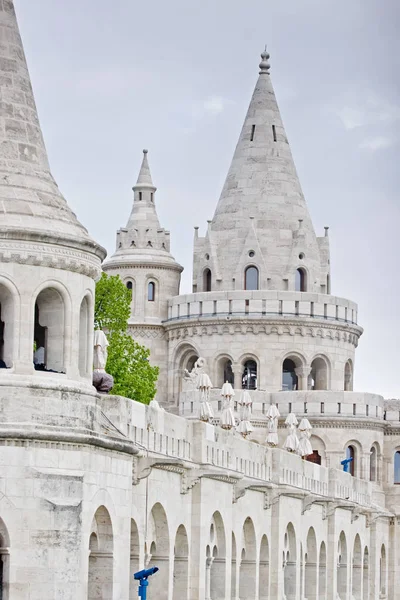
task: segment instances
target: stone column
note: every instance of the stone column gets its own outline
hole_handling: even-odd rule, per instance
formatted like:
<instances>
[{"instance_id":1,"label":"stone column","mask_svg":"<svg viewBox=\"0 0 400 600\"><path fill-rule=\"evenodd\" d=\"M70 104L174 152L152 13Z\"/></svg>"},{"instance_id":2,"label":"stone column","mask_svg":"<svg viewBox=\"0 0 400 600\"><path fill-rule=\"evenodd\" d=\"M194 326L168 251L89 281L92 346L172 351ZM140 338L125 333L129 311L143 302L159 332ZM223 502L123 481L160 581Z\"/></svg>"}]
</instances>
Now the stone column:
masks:
<instances>
[{"instance_id":1,"label":"stone column","mask_svg":"<svg viewBox=\"0 0 400 600\"><path fill-rule=\"evenodd\" d=\"M310 374L311 370L311 367L298 367L294 369L298 378L298 387L299 391L307 391L308 389L308 378Z\"/></svg>"},{"instance_id":2,"label":"stone column","mask_svg":"<svg viewBox=\"0 0 400 600\"><path fill-rule=\"evenodd\" d=\"M242 384L243 366L239 363L234 363L233 365L232 363L232 368L234 376L234 389L242 389Z\"/></svg>"}]
</instances>

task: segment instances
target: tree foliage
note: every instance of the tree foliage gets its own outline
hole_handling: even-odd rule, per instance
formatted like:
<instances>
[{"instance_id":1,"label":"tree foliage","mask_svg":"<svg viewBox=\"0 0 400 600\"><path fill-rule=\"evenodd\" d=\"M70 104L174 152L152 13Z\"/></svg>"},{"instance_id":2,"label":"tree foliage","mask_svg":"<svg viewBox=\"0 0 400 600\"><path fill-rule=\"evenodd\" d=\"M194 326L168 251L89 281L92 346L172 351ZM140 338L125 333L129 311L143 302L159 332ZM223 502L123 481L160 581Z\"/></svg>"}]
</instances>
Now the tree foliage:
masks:
<instances>
[{"instance_id":1,"label":"tree foliage","mask_svg":"<svg viewBox=\"0 0 400 600\"><path fill-rule=\"evenodd\" d=\"M95 316L94 323L96 328L104 329L107 335L109 343L106 370L114 379L114 385L112 393L133 399L140 402L147 404L153 399L156 392L156 384L159 371L158 367L151 366L148 360L150 351L138 343L129 335L127 322L130 314L131 291L127 289L119 276L109 276L104 273L96 285L95 308Z\"/></svg>"}]
</instances>

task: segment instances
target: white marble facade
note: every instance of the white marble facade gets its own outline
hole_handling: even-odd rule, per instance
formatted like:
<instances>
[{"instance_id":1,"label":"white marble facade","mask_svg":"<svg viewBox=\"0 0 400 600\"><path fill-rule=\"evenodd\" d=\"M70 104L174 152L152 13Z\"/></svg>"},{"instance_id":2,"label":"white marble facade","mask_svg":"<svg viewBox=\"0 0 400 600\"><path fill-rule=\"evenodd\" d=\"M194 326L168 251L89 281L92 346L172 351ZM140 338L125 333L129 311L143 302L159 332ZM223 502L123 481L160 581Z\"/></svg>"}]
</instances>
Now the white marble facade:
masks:
<instances>
[{"instance_id":1,"label":"white marble facade","mask_svg":"<svg viewBox=\"0 0 400 600\"><path fill-rule=\"evenodd\" d=\"M5 600L132 600L138 596L132 573L153 564L161 569L150 581L148 597L160 600L399 600L400 552L400 402L353 390L355 352L361 333L356 304L331 294L328 229L317 238L301 190L270 79L268 55L263 53L256 87L220 201L203 238L195 230L193 293L179 296L181 267L170 254L170 234L160 226L155 206L156 188L152 182L146 150L134 192L133 209L126 227L118 231L116 253L102 265L106 273L119 274L132 291L132 313L128 324L133 336L151 349L151 360L161 368L158 403L148 407L124 398L97 394L91 384L94 286L106 254L71 212L50 174L12 0L0 0L0 216L0 599ZM252 398L251 434L248 439L218 426L221 403L220 388L227 378L235 387L234 415L243 385ZM312 422L313 463L283 450L285 417L291 412ZM210 424L199 421L199 392L182 378L200 356L213 384L209 398L216 418ZM280 414L277 449L266 446L268 408L277 403ZM343 473L339 462L347 455L353 455L352 473ZM33 354L41 360L34 369Z\"/></svg>"}]
</instances>

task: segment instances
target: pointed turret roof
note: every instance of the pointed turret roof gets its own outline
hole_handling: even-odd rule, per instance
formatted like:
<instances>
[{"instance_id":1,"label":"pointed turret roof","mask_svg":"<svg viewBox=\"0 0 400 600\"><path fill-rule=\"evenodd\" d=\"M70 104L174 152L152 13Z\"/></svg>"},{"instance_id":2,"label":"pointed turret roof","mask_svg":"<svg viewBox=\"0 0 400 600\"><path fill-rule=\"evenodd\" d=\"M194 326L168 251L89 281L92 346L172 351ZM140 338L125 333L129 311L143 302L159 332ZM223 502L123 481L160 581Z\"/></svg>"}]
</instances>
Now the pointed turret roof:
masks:
<instances>
[{"instance_id":1,"label":"pointed turret roof","mask_svg":"<svg viewBox=\"0 0 400 600\"><path fill-rule=\"evenodd\" d=\"M292 259L299 243L297 233L301 221L305 248L300 251L307 254L307 265L317 290L319 285L320 256L317 240L298 177L270 77L269 53L263 51L259 68L259 74L231 164L212 222L203 241L199 238L197 245L199 256L195 261L201 269L206 268L202 257L206 253L217 254L221 272L217 279L218 290L243 289L243 270L247 264L255 264L260 270L261 287L266 286L270 289L287 289L287 281L293 278L297 266ZM194 274L194 281L201 280L201 270ZM253 237L256 248L247 246ZM212 237L213 247L209 244ZM241 274L238 281L238 269Z\"/></svg>"},{"instance_id":2,"label":"pointed turret roof","mask_svg":"<svg viewBox=\"0 0 400 600\"><path fill-rule=\"evenodd\" d=\"M148 150L144 149L142 161L137 182L133 187L134 199L130 216L126 227L120 229L117 233L117 245L116 252L104 265L105 270L117 266L154 265L171 267L181 271L182 267L176 263L170 252L170 233L161 227L156 208L155 197L157 189L153 182L148 161Z\"/></svg>"},{"instance_id":3,"label":"pointed turret roof","mask_svg":"<svg viewBox=\"0 0 400 600\"><path fill-rule=\"evenodd\" d=\"M9 238L34 237L68 240L74 245L83 243L87 247L91 247L99 256L104 257L105 253L90 237L87 231L80 223L61 194L51 174L37 112L25 56L12 0L1 0L0 5L0 86L2 105L0 116L0 221L1 227L0 236Z\"/></svg>"}]
</instances>

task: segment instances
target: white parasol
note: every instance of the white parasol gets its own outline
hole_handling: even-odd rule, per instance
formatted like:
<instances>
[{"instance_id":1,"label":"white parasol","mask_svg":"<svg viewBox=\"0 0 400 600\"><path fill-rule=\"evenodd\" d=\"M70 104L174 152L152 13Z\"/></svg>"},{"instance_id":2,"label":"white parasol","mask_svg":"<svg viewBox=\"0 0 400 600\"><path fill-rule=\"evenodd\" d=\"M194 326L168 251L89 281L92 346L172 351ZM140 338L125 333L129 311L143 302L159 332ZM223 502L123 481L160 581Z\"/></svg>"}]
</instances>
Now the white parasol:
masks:
<instances>
[{"instance_id":1,"label":"white parasol","mask_svg":"<svg viewBox=\"0 0 400 600\"><path fill-rule=\"evenodd\" d=\"M235 426L235 420L232 408L232 398L235 394L231 384L227 382L223 384L221 391L221 396L223 396L223 402L221 415L220 420L220 424L222 428L226 429L230 429Z\"/></svg>"},{"instance_id":2,"label":"white parasol","mask_svg":"<svg viewBox=\"0 0 400 600\"><path fill-rule=\"evenodd\" d=\"M298 423L298 421L294 413L289 413L289 414L285 421L285 424L288 430L288 435L283 446L283 448L291 452L297 452L299 447L299 442L296 431L296 427Z\"/></svg>"},{"instance_id":3,"label":"white parasol","mask_svg":"<svg viewBox=\"0 0 400 600\"><path fill-rule=\"evenodd\" d=\"M212 383L209 377L205 372L199 375L197 386L200 392L200 419L207 422L213 418L214 416L212 408L209 402L210 396L210 391L212 387Z\"/></svg>"},{"instance_id":4,"label":"white parasol","mask_svg":"<svg viewBox=\"0 0 400 600\"><path fill-rule=\"evenodd\" d=\"M237 430L244 437L250 434L253 430L250 420L252 411L252 399L248 391L243 391L240 400L237 402L240 406L240 421Z\"/></svg>"},{"instance_id":5,"label":"white parasol","mask_svg":"<svg viewBox=\"0 0 400 600\"><path fill-rule=\"evenodd\" d=\"M105 371L107 360L107 348L109 344L106 336L102 330L98 329L94 331L94 350L93 365L94 371Z\"/></svg>"},{"instance_id":6,"label":"white parasol","mask_svg":"<svg viewBox=\"0 0 400 600\"><path fill-rule=\"evenodd\" d=\"M300 456L304 457L308 456L313 453L312 444L311 446L310 440L312 427L307 418L303 418L300 423L299 427L300 435L299 446L297 451Z\"/></svg>"},{"instance_id":7,"label":"white parasol","mask_svg":"<svg viewBox=\"0 0 400 600\"><path fill-rule=\"evenodd\" d=\"M278 419L280 416L279 410L275 404L271 404L266 414L267 418L268 434L266 440L266 444L271 447L277 447L279 442L278 437Z\"/></svg>"}]
</instances>

